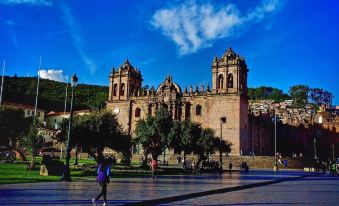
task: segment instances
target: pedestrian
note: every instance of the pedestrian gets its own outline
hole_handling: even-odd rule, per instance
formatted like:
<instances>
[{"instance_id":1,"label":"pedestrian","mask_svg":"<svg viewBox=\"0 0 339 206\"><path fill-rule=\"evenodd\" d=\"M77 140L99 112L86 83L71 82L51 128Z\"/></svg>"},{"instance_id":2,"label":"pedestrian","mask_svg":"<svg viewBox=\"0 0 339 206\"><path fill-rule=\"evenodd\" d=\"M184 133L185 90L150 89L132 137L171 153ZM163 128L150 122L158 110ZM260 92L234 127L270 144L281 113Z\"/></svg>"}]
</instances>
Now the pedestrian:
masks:
<instances>
[{"instance_id":1,"label":"pedestrian","mask_svg":"<svg viewBox=\"0 0 339 206\"><path fill-rule=\"evenodd\" d=\"M326 171L326 162L324 161L322 161L322 171L325 175Z\"/></svg>"},{"instance_id":2,"label":"pedestrian","mask_svg":"<svg viewBox=\"0 0 339 206\"><path fill-rule=\"evenodd\" d=\"M331 171L331 175L333 176L336 176L337 174L337 168L336 163L334 160L330 165L331 169L330 167Z\"/></svg>"},{"instance_id":3,"label":"pedestrian","mask_svg":"<svg viewBox=\"0 0 339 206\"><path fill-rule=\"evenodd\" d=\"M245 172L248 172L249 171L249 167L247 163L248 162L244 162L244 168Z\"/></svg>"},{"instance_id":4,"label":"pedestrian","mask_svg":"<svg viewBox=\"0 0 339 206\"><path fill-rule=\"evenodd\" d=\"M283 162L284 167L287 168L288 164L288 160L284 159Z\"/></svg>"},{"instance_id":5,"label":"pedestrian","mask_svg":"<svg viewBox=\"0 0 339 206\"><path fill-rule=\"evenodd\" d=\"M176 160L177 160L177 164L181 163L180 162L180 157L181 156L177 155Z\"/></svg>"},{"instance_id":6,"label":"pedestrian","mask_svg":"<svg viewBox=\"0 0 339 206\"><path fill-rule=\"evenodd\" d=\"M92 199L92 202L95 206L96 204L96 203L102 195L104 200L104 201L103 205L107 205L107 184L111 183L110 182L110 165L107 159L104 159L97 169L97 182L98 182L101 189L101 190L99 194L96 198Z\"/></svg>"},{"instance_id":7,"label":"pedestrian","mask_svg":"<svg viewBox=\"0 0 339 206\"><path fill-rule=\"evenodd\" d=\"M195 167L196 165L194 159L191 164L192 174L196 173L195 172Z\"/></svg>"},{"instance_id":8,"label":"pedestrian","mask_svg":"<svg viewBox=\"0 0 339 206\"><path fill-rule=\"evenodd\" d=\"M233 166L231 162L229 164L229 170L231 171Z\"/></svg>"},{"instance_id":9,"label":"pedestrian","mask_svg":"<svg viewBox=\"0 0 339 206\"><path fill-rule=\"evenodd\" d=\"M152 179L156 179L156 170L158 166L157 159L152 158L151 163L150 161L151 176Z\"/></svg>"}]
</instances>

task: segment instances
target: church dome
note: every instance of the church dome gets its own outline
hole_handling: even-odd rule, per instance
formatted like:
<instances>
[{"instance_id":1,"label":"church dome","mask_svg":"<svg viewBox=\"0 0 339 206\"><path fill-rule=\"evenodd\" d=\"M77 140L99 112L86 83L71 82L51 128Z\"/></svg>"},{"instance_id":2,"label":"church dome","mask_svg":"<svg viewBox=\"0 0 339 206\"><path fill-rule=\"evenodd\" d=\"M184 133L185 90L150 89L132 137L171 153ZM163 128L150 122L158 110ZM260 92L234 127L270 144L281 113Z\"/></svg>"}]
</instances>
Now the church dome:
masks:
<instances>
[{"instance_id":1,"label":"church dome","mask_svg":"<svg viewBox=\"0 0 339 206\"><path fill-rule=\"evenodd\" d=\"M174 91L179 94L183 93L181 91L181 90L180 86L177 83L173 82L172 77L173 76L167 76L164 82L163 82L159 85L157 89L157 93L160 93L166 91L164 90Z\"/></svg>"},{"instance_id":2,"label":"church dome","mask_svg":"<svg viewBox=\"0 0 339 206\"><path fill-rule=\"evenodd\" d=\"M156 94L157 94L157 101L162 102L169 102L176 101L176 99L180 97L182 93L181 90L180 86L172 81L172 77L171 76L167 76L164 82L162 83L158 86Z\"/></svg>"}]
</instances>

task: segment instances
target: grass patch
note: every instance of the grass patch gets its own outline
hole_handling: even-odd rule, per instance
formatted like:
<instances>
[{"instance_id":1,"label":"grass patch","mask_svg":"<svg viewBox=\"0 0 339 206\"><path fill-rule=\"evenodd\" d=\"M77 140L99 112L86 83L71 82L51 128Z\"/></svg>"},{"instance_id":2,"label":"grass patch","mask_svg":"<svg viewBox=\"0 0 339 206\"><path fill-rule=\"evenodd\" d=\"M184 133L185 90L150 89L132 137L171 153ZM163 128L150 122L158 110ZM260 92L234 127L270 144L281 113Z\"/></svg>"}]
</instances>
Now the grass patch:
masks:
<instances>
[{"instance_id":1,"label":"grass patch","mask_svg":"<svg viewBox=\"0 0 339 206\"><path fill-rule=\"evenodd\" d=\"M61 177L62 176L40 176L40 164L38 163L36 164L36 168L33 170L29 170L25 168L28 166L29 162L25 163L21 162L18 163L1 163L0 166L0 184L26 183L39 182L45 182L60 181ZM75 181L83 177L93 176L91 175L87 175L86 171L80 168L76 168L72 166L70 168L71 172L71 176L74 181Z\"/></svg>"},{"instance_id":2,"label":"grass patch","mask_svg":"<svg viewBox=\"0 0 339 206\"><path fill-rule=\"evenodd\" d=\"M36 169L32 170L27 170L26 168L29 162L2 163L0 165L0 184L26 183L39 182L47 182L60 181L61 176L40 176L40 164L39 158L36 164ZM72 180L75 181L88 178L94 179L96 176L97 167L95 162L90 160L89 161L81 161L78 163L83 163L87 166L75 166L71 163L70 167ZM111 168L111 178L126 177L131 177L146 176L150 175L150 170L147 168L142 168L134 166L126 166L116 165ZM157 171L157 175L172 175L185 174L181 168L161 168Z\"/></svg>"},{"instance_id":3,"label":"grass patch","mask_svg":"<svg viewBox=\"0 0 339 206\"><path fill-rule=\"evenodd\" d=\"M39 182L56 181L60 180L60 176L40 176L39 173L40 172L39 167L33 170L27 170L26 168L28 164L18 163L2 163L4 164L0 164L0 184L24 183L35 182Z\"/></svg>"}]
</instances>

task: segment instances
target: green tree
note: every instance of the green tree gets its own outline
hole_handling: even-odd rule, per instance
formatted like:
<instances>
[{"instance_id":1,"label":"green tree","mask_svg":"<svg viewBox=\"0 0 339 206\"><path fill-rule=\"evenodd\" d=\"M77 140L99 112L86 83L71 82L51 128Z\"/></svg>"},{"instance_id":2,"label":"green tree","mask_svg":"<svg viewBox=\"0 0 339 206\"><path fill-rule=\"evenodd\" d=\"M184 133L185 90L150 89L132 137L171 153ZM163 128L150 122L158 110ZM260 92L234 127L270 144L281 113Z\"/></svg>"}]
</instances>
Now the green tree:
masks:
<instances>
[{"instance_id":1,"label":"green tree","mask_svg":"<svg viewBox=\"0 0 339 206\"><path fill-rule=\"evenodd\" d=\"M21 156L19 158L25 161L26 161L26 158L23 151L22 143L24 138L27 134L29 130L30 124L32 124L32 119L30 118L25 118L23 110L19 110L14 108L7 108L1 109L0 107L0 144L5 146L11 150L12 150L16 152Z\"/></svg>"},{"instance_id":2,"label":"green tree","mask_svg":"<svg viewBox=\"0 0 339 206\"><path fill-rule=\"evenodd\" d=\"M175 153L181 153L183 150L182 134L182 123L179 121L173 121L173 124L169 134L168 143L169 148L171 148L173 149Z\"/></svg>"},{"instance_id":3,"label":"green tree","mask_svg":"<svg viewBox=\"0 0 339 206\"><path fill-rule=\"evenodd\" d=\"M83 151L88 152L98 163L102 161L103 157L103 152L106 147L114 150L118 152L123 155L125 163L129 165L131 154L130 150L132 145L130 136L124 133L115 115L110 112L106 110L92 112L89 115L75 116L73 121L70 146L75 147L73 146L81 147ZM68 127L68 119L65 119L61 124L61 132L58 136L60 140L65 141L67 137Z\"/></svg>"},{"instance_id":4,"label":"green tree","mask_svg":"<svg viewBox=\"0 0 339 206\"><path fill-rule=\"evenodd\" d=\"M215 151L215 133L213 129L209 128L206 128L202 129L200 137L197 142L194 148L194 153L198 155L198 158L197 165L199 165L201 161L206 160L209 155L214 153Z\"/></svg>"},{"instance_id":5,"label":"green tree","mask_svg":"<svg viewBox=\"0 0 339 206\"><path fill-rule=\"evenodd\" d=\"M289 98L290 97L281 90L276 88L264 86L260 86L262 87L253 88L249 88L248 93L249 97L251 100L270 99L274 100L276 102L281 102Z\"/></svg>"},{"instance_id":6,"label":"green tree","mask_svg":"<svg viewBox=\"0 0 339 206\"><path fill-rule=\"evenodd\" d=\"M7 101L16 102L30 105L34 105L36 92L37 81L37 77L5 77L4 92L4 99ZM65 91L66 83L59 82L45 79L40 79L39 94L39 102L38 107L45 110L50 111L63 111L64 109ZM76 101L74 107L77 109L97 109L104 108L105 102L108 98L108 87L104 86L91 85L79 84L76 90ZM68 92L67 100L70 101L71 93L72 92Z\"/></svg>"},{"instance_id":7,"label":"green tree","mask_svg":"<svg viewBox=\"0 0 339 206\"><path fill-rule=\"evenodd\" d=\"M149 116L145 119L142 119L137 122L135 132L136 136L136 143L141 144L144 150L145 160L147 155L151 154L153 159L157 159L160 155L168 146L169 139L173 121L169 113L166 109L159 109L156 113L155 117Z\"/></svg>"},{"instance_id":8,"label":"green tree","mask_svg":"<svg viewBox=\"0 0 339 206\"><path fill-rule=\"evenodd\" d=\"M38 125L37 121L35 124L30 126L29 129L28 133L25 138L24 144L26 149L31 155L31 160L28 169L34 169L35 167L35 158L37 154L39 146L39 141L42 137L39 135L37 130L36 127Z\"/></svg>"},{"instance_id":9,"label":"green tree","mask_svg":"<svg viewBox=\"0 0 339 206\"><path fill-rule=\"evenodd\" d=\"M293 100L293 104L296 106L304 107L308 102L309 87L306 85L295 85L289 88L289 94Z\"/></svg>"},{"instance_id":10,"label":"green tree","mask_svg":"<svg viewBox=\"0 0 339 206\"><path fill-rule=\"evenodd\" d=\"M196 122L193 122L189 120L186 120L182 122L181 127L182 136L181 140L182 140L181 144L182 150L184 153L184 160L186 160L186 154L196 151L196 145L199 138L200 140L202 129L201 124Z\"/></svg>"},{"instance_id":11,"label":"green tree","mask_svg":"<svg viewBox=\"0 0 339 206\"><path fill-rule=\"evenodd\" d=\"M222 154L225 153L226 155L231 152L231 149L232 143L226 140L220 139L219 137L215 137L214 141L215 143L215 148L219 153L219 160L221 164L222 162Z\"/></svg>"},{"instance_id":12,"label":"green tree","mask_svg":"<svg viewBox=\"0 0 339 206\"><path fill-rule=\"evenodd\" d=\"M309 91L309 96L310 102L318 106L321 106L323 104L330 106L332 105L332 102L333 94L323 89L319 88L310 88Z\"/></svg>"}]
</instances>

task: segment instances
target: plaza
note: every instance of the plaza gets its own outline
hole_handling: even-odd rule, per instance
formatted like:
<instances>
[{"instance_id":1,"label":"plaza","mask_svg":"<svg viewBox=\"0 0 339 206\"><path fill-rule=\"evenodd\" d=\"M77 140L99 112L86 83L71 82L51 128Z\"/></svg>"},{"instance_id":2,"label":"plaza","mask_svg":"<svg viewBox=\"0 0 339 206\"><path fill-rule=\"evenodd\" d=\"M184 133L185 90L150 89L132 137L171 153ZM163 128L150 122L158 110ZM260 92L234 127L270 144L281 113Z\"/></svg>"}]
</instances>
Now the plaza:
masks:
<instances>
[{"instance_id":1,"label":"plaza","mask_svg":"<svg viewBox=\"0 0 339 206\"><path fill-rule=\"evenodd\" d=\"M108 188L108 205L254 205L275 205L292 204L301 205L305 204L324 205L339 205L339 178L315 173L307 173L297 170L286 170L275 173L270 170L254 170L247 173L238 171L228 172L221 174L181 175L170 175L158 176L157 180L152 180L149 176L122 178L112 178ZM91 199L99 193L99 188L97 183L94 178L71 182L55 182L12 184L0 185L0 205L91 205ZM100 201L98 205L103 204Z\"/></svg>"}]
</instances>

